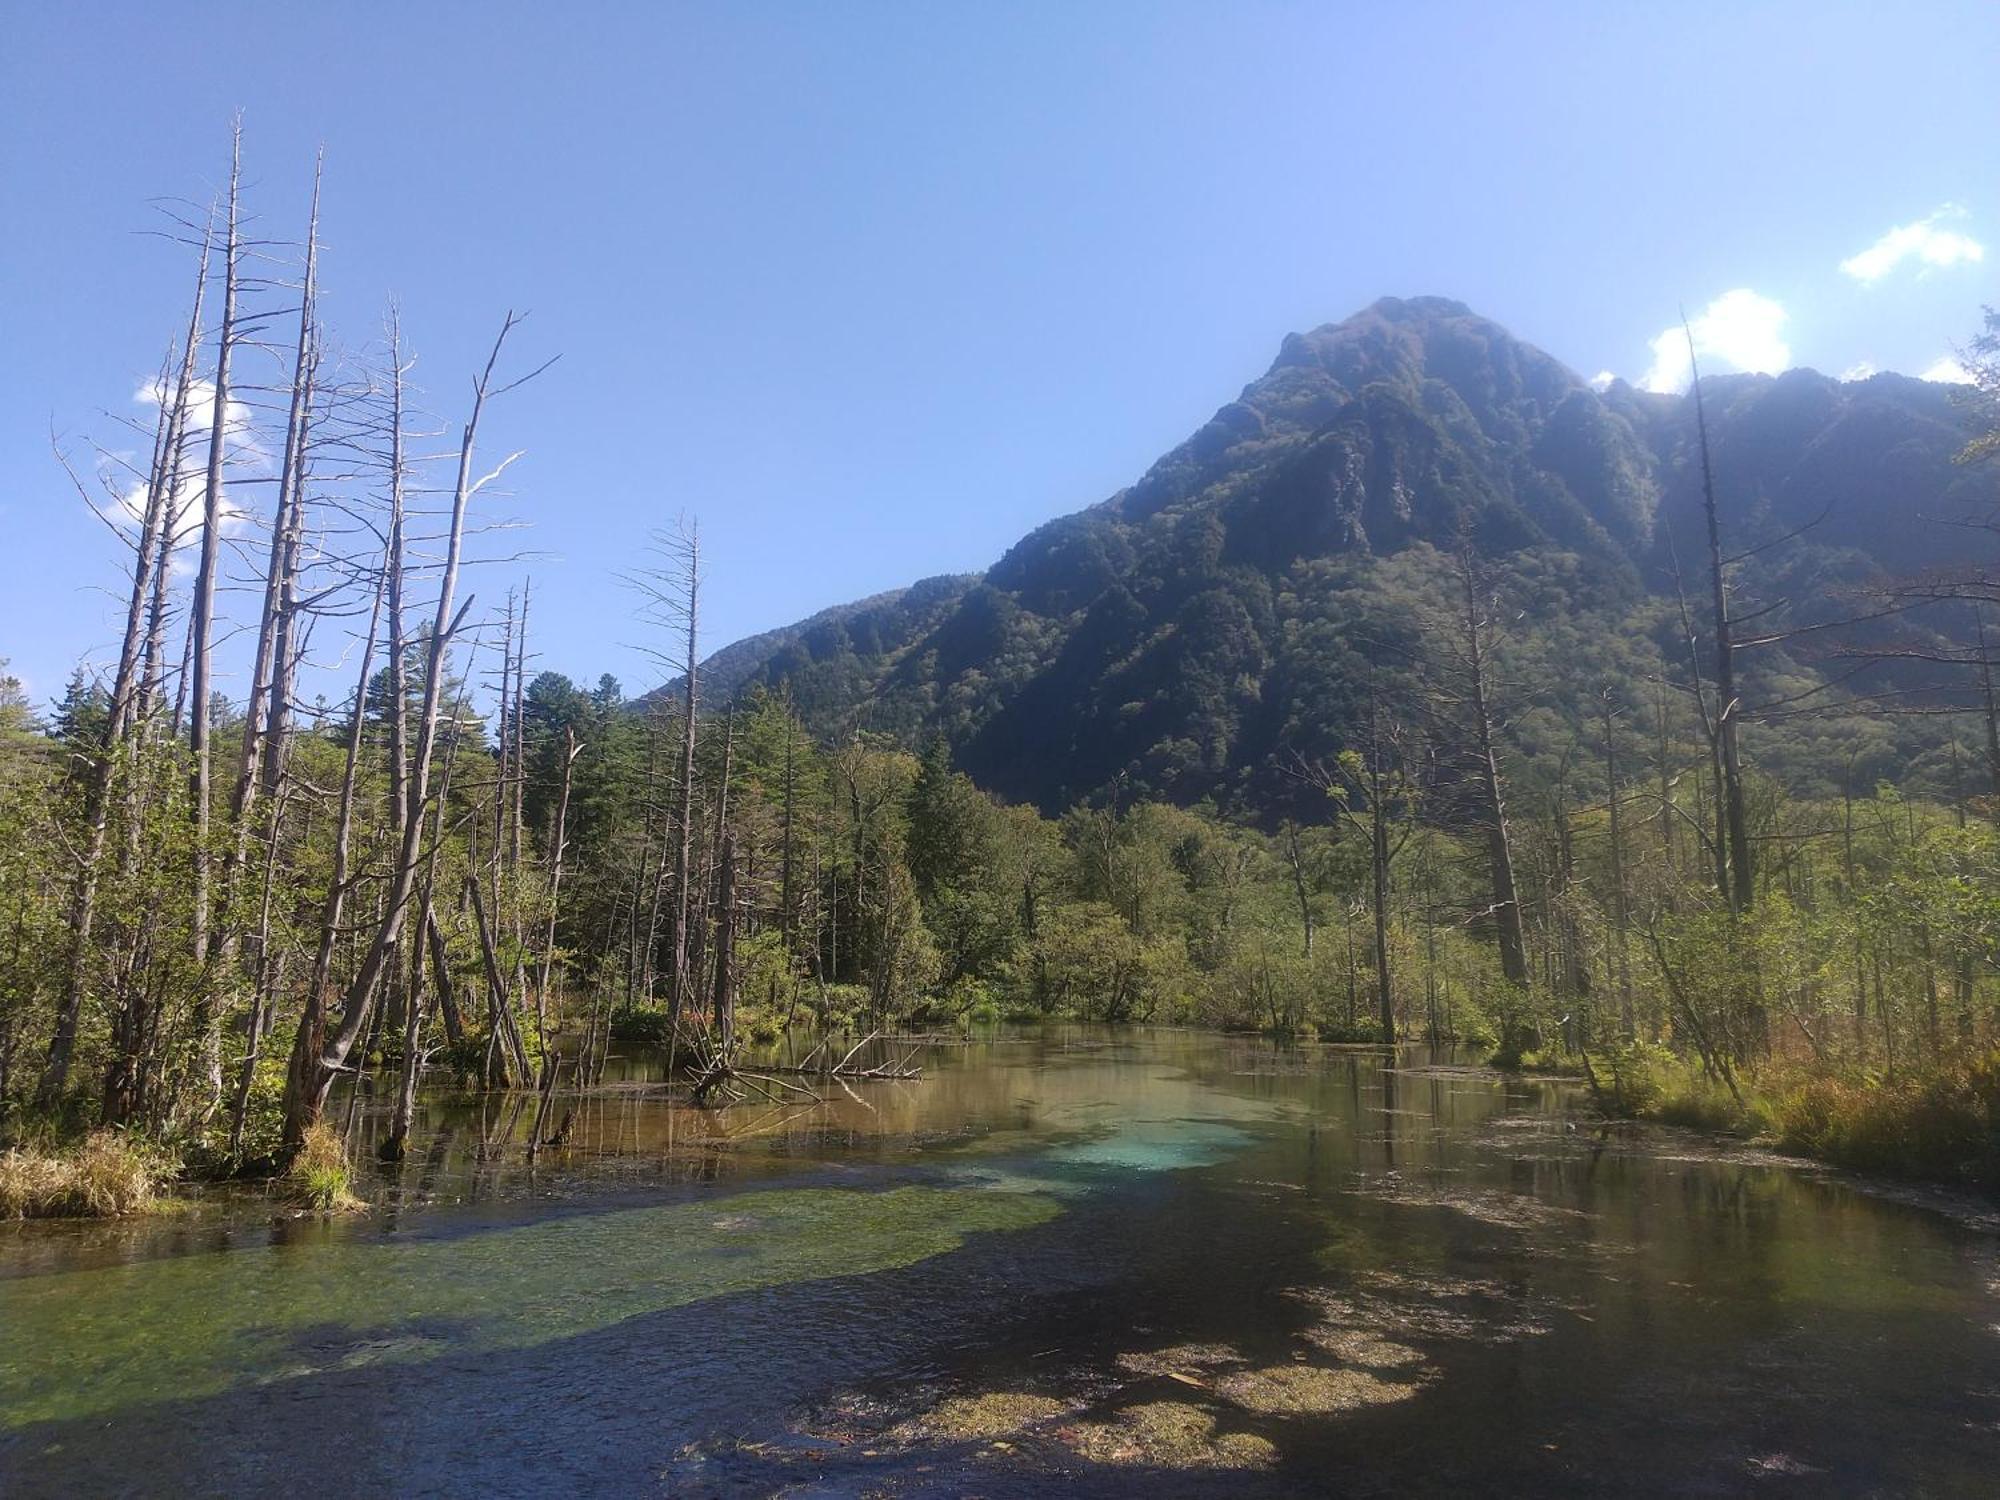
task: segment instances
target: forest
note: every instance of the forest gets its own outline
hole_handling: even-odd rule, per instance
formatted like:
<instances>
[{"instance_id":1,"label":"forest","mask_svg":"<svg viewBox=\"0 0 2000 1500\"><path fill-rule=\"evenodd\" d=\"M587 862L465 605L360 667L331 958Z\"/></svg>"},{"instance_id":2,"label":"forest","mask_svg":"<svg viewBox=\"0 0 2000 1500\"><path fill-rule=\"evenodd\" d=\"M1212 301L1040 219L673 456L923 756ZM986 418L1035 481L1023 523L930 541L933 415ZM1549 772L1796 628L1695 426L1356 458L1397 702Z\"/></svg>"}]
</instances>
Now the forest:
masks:
<instances>
[{"instance_id":1,"label":"forest","mask_svg":"<svg viewBox=\"0 0 2000 1500\"><path fill-rule=\"evenodd\" d=\"M1711 448L1703 386L1681 401L1700 475L1667 587L1610 564L1602 528L1453 491L1407 532L1261 558L1246 540L1304 526L1285 491L1208 529L1169 469L1126 513L1170 516L1174 628L1113 648L1120 613L1153 608L1121 585L1043 600L1071 674L1116 687L1101 703L1102 763L1030 687L996 720L970 678L897 657L927 708L875 713L803 638L745 670L705 641L699 522L635 519L628 593L660 672L644 684L537 670L534 580L504 526L512 391L562 374L511 312L454 402L414 389L400 310L355 348L321 326L318 209L294 245L254 239L235 166L216 204L171 220L189 296L161 319L166 338L137 457L67 458L77 500L106 519L123 626L116 650L45 706L0 682L0 1136L0 1207L12 1214L118 1210L175 1177L297 1177L324 1204L342 1197L352 1115L363 1099L390 1112L383 1155L404 1152L422 1091L524 1091L538 1100L529 1149L560 1141L565 1102L594 1088L614 1045L656 1043L692 1104L719 1107L759 1087L751 1059L781 1037L948 1033L1049 1017L1264 1033L1303 1044L1446 1043L1501 1067L1573 1075L1595 1111L1754 1135L1845 1166L1990 1186L2000 1182L2000 717L1986 632L2000 574L1984 563L1847 574L1829 591L1801 560L1812 534L1733 507L1728 447ZM2000 319L1970 340L1957 459L1971 537L1990 549L2000 424ZM941 645L994 677L1028 638L1002 565Z\"/></svg>"}]
</instances>

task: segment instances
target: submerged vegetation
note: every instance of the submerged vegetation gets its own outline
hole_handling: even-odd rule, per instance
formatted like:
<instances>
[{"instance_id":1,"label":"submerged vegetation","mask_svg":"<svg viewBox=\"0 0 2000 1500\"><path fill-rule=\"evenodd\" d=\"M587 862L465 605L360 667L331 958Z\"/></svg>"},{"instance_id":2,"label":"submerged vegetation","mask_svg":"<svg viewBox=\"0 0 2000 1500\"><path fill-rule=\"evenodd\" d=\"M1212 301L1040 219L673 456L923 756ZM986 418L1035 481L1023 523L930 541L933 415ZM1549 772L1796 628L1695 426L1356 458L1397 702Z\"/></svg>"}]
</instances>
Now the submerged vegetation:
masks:
<instances>
[{"instance_id":1,"label":"submerged vegetation","mask_svg":"<svg viewBox=\"0 0 2000 1500\"><path fill-rule=\"evenodd\" d=\"M124 1212L145 1202L172 1151L206 1172L281 1171L316 1208L353 1206L345 1133L365 1092L393 1117L384 1155L399 1157L426 1083L537 1091L536 1149L559 1138L553 1095L596 1083L613 1039L665 1045L701 1104L733 1098L743 1040L1058 1016L1237 1028L1332 1042L1455 1041L1580 1068L1609 1112L1755 1127L1830 1160L1986 1182L2000 1179L2000 720L1982 622L2000 581L1978 573L1869 585L1913 635L1827 634L1765 513L1737 514L1713 470L1703 396L1677 406L1703 581L1648 593L1555 501L1447 487L1409 534L1265 566L1228 536L1224 512L1164 509L1152 587L1188 604L1145 685L1107 657L1093 669L1121 719L1172 728L1174 753L1059 779L1061 801L1006 805L959 770L973 725L945 710L872 727L825 677L855 641L803 635L755 671L710 671L700 643L701 543L692 525L666 533L631 581L669 682L649 695L529 669L532 586L467 591L499 470L481 457L497 404L538 371L509 364L518 318L505 316L441 462L417 457L426 428L398 313L370 351L340 355L319 322L316 216L282 278L243 241L235 164L222 199L184 222L192 291L155 385L149 461L104 467L102 507L130 548L125 630L109 670L80 670L48 715L0 687L0 1130L81 1142L5 1156L0 1195L9 1212ZM1090 597L1035 585L1081 638L1114 636L1120 604L1100 577ZM939 651L1002 653L1018 618L995 603L997 633L908 653L905 682L932 681ZM1223 777L1263 680L1272 738L1254 776ZM1806 638L1837 640L1872 673L1843 687ZM241 698L218 692L217 654L241 626ZM1971 350L1989 423L2000 332ZM1427 301L1369 317L1463 322L1465 310ZM1590 408L1604 435L1670 414ZM1270 630L1287 637L1283 682L1257 669ZM1915 687L1894 674L1913 657L1945 674ZM1106 560L1086 547L1062 565L1096 578Z\"/></svg>"},{"instance_id":2,"label":"submerged vegetation","mask_svg":"<svg viewBox=\"0 0 2000 1500\"><path fill-rule=\"evenodd\" d=\"M9 1332L0 1360L0 1428L111 1411L169 1388L182 1398L210 1394L274 1376L427 1358L448 1338L456 1349L489 1350L532 1347L644 1314L734 1293L901 1267L954 1250L971 1234L1031 1228L1059 1211L1052 1199L1027 1192L906 1187L876 1193L821 1189L767 1191L704 1201L554 1218L473 1235L397 1242L339 1239L303 1244L290 1256L240 1256L233 1277L217 1277L211 1257L192 1255L0 1281L0 1322ZM508 1295L496 1298L492 1277L504 1265ZM354 1331L331 1339L316 1337L332 1326ZM636 1266L660 1266L660 1274L633 1274Z\"/></svg>"}]
</instances>

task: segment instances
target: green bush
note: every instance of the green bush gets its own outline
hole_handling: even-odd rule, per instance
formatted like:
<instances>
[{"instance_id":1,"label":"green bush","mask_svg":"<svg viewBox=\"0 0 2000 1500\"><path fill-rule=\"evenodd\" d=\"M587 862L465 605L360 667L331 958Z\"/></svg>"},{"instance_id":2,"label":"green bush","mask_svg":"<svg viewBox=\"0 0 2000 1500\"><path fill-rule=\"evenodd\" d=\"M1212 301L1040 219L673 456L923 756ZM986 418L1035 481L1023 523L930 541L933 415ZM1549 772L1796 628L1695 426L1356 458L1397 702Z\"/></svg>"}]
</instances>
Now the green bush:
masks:
<instances>
[{"instance_id":1,"label":"green bush","mask_svg":"<svg viewBox=\"0 0 2000 1500\"><path fill-rule=\"evenodd\" d=\"M609 1034L611 1041L664 1046L670 1039L672 1030L669 1011L665 1007L647 1006L634 1006L614 1012L610 1022Z\"/></svg>"},{"instance_id":2,"label":"green bush","mask_svg":"<svg viewBox=\"0 0 2000 1500\"><path fill-rule=\"evenodd\" d=\"M1597 1109L1608 1118L1633 1119L1651 1116L1667 1093L1663 1080L1677 1065L1669 1050L1656 1044L1630 1042L1585 1055L1581 1058Z\"/></svg>"}]
</instances>

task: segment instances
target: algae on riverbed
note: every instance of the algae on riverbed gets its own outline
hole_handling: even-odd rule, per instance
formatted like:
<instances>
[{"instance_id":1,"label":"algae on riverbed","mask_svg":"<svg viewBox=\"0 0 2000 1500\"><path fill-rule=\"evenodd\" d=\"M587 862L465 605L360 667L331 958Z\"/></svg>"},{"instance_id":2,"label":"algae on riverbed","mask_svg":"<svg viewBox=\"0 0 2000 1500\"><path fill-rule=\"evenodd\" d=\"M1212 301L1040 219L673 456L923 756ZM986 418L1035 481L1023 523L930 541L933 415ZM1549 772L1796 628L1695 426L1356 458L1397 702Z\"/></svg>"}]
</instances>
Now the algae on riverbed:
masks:
<instances>
[{"instance_id":1,"label":"algae on riverbed","mask_svg":"<svg viewBox=\"0 0 2000 1500\"><path fill-rule=\"evenodd\" d=\"M403 1241L360 1238L143 1261L108 1268L0 1280L0 1429L107 1412L140 1401L207 1396L240 1384L280 1380L364 1364L421 1360L443 1349L503 1349L536 1345L699 1300L791 1283L888 1270L954 1250L975 1232L1029 1229L1061 1211L1053 1199L1030 1193L909 1186L881 1192L811 1189L745 1193L725 1199L562 1217L454 1237Z\"/></svg>"},{"instance_id":2,"label":"algae on riverbed","mask_svg":"<svg viewBox=\"0 0 2000 1500\"><path fill-rule=\"evenodd\" d=\"M1081 1423L1061 1433L1062 1440L1083 1458L1098 1464L1134 1464L1175 1469L1211 1468L1232 1469L1261 1469L1274 1463L1278 1451L1267 1438L1252 1432L1220 1429L1216 1415L1200 1406L1186 1402L1158 1401L1121 1409L1112 1420Z\"/></svg>"}]
</instances>

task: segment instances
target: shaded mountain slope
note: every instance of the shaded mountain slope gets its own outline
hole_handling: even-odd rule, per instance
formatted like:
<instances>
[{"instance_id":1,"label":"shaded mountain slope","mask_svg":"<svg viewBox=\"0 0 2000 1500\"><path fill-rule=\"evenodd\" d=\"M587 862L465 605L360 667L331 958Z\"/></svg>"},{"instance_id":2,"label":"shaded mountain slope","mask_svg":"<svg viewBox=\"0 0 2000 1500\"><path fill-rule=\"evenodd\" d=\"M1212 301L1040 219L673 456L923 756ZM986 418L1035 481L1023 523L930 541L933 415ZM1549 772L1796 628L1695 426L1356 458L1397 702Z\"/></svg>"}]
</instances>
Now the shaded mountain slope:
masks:
<instances>
[{"instance_id":1,"label":"shaded mountain slope","mask_svg":"<svg viewBox=\"0 0 2000 1500\"><path fill-rule=\"evenodd\" d=\"M718 691L783 684L820 733L865 727L909 739L945 734L960 765L990 791L1052 809L1112 789L1188 802L1206 797L1265 814L1288 797L1287 763L1336 749L1353 735L1371 665L1396 656L1448 596L1439 557L1466 540L1505 574L1523 635L1556 677L1611 670L1650 600L1671 589L1673 548L1695 567L1702 535L1692 402L1616 384L1600 395L1558 361L1453 301L1385 298L1351 319L1287 338L1271 368L1125 491L1032 531L981 577L940 578L834 610L717 652L708 671ZM1805 569L1848 579L1877 566L1909 568L1949 553L1947 529L1912 522L1969 504L1976 480L1950 462L1964 436L1948 389L1888 374L1848 384L1805 371L1703 382L1732 545L1746 548L1822 519L1776 552L1794 583Z\"/></svg>"}]
</instances>

